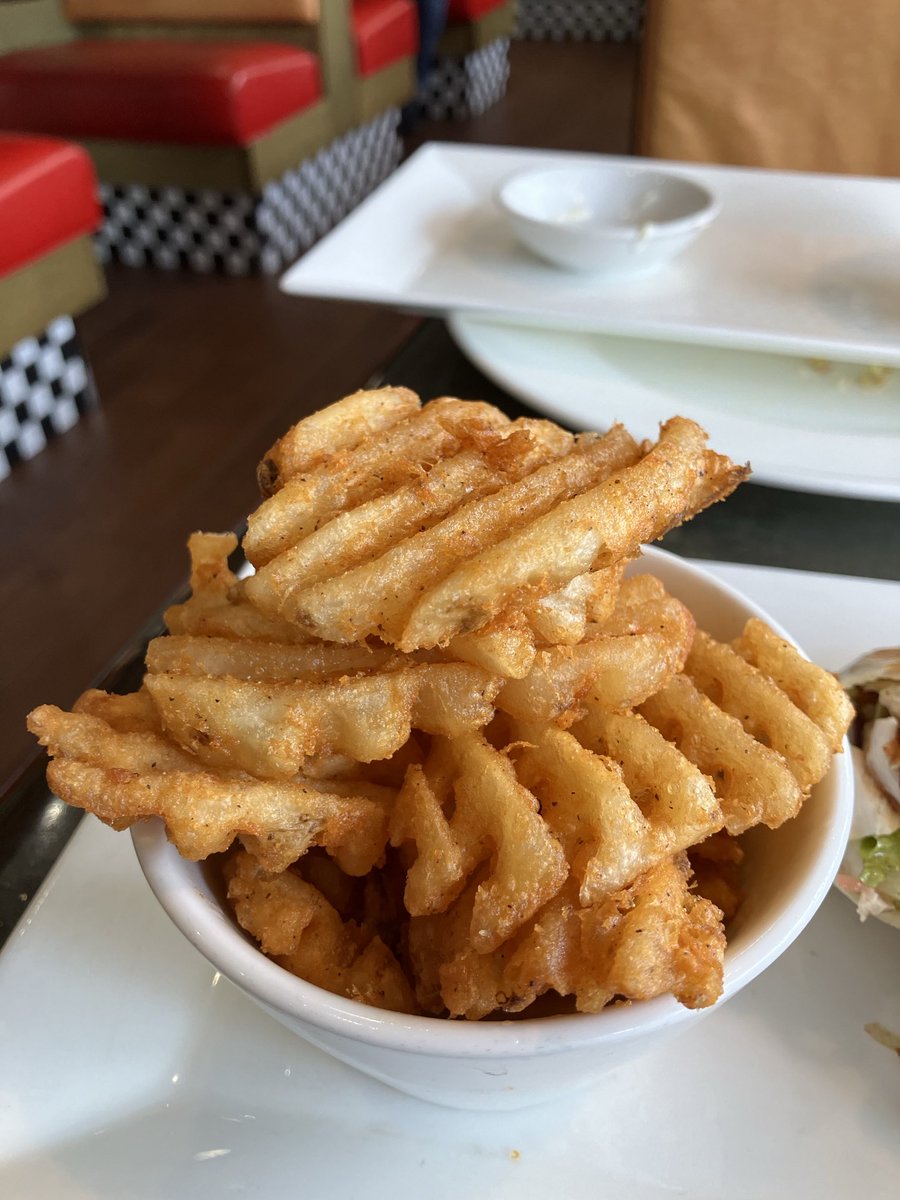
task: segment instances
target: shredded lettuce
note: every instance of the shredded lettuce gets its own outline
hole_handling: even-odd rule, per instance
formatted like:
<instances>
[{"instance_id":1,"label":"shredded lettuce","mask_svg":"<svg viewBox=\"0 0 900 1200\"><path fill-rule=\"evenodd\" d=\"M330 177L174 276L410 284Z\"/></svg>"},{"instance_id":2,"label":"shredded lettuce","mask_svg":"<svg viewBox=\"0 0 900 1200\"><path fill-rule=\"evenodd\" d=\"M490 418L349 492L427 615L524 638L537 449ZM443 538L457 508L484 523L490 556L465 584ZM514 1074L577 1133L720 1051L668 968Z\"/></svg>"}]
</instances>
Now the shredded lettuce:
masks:
<instances>
[{"instance_id":1,"label":"shredded lettuce","mask_svg":"<svg viewBox=\"0 0 900 1200\"><path fill-rule=\"evenodd\" d=\"M863 863L863 867L859 878L864 885L879 889L900 901L900 828L890 834L863 837L858 844Z\"/></svg>"}]
</instances>

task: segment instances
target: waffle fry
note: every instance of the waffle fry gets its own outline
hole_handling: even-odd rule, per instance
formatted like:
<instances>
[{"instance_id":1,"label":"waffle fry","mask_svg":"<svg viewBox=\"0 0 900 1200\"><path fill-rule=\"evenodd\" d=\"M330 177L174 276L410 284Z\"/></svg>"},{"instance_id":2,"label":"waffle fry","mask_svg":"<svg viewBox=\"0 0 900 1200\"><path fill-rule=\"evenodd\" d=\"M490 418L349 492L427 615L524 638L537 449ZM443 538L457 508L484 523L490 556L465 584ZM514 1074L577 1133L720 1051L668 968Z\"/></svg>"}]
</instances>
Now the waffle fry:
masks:
<instances>
[{"instance_id":1,"label":"waffle fry","mask_svg":"<svg viewBox=\"0 0 900 1200\"><path fill-rule=\"evenodd\" d=\"M697 631L685 670L696 686L724 711L737 718L746 732L757 741L775 750L787 763L804 794L826 774L832 755L827 739L814 722L795 706L774 681L748 663L729 647L716 642L702 631Z\"/></svg>"},{"instance_id":2,"label":"waffle fry","mask_svg":"<svg viewBox=\"0 0 900 1200\"><path fill-rule=\"evenodd\" d=\"M409 869L404 899L409 913L419 915L442 911L457 896L476 867L489 856L492 867L474 896L469 938L479 954L496 948L564 883L568 869L562 849L539 814L536 798L518 782L512 763L482 737L472 734L449 741L436 738L435 751L422 769L409 772L391 817L390 836L395 847L410 841L415 847L415 857ZM454 812L449 821L443 811L452 791Z\"/></svg>"},{"instance_id":3,"label":"waffle fry","mask_svg":"<svg viewBox=\"0 0 900 1200\"><path fill-rule=\"evenodd\" d=\"M491 405L448 399L435 401L406 420L394 425L377 439L328 457L316 470L293 475L249 517L243 545L248 559L258 568L296 544L342 512L421 479L427 469L477 442L492 441L490 434L510 427L509 419Z\"/></svg>"},{"instance_id":4,"label":"waffle fry","mask_svg":"<svg viewBox=\"0 0 900 1200\"><path fill-rule=\"evenodd\" d=\"M842 686L835 676L803 658L793 646L779 637L762 620L750 619L740 637L733 642L733 649L748 663L770 679L822 732L831 751L838 752L853 715L853 706Z\"/></svg>"},{"instance_id":5,"label":"waffle fry","mask_svg":"<svg viewBox=\"0 0 900 1200\"><path fill-rule=\"evenodd\" d=\"M98 718L43 706L29 716L29 727L55 758L48 768L48 781L58 796L71 805L88 810L119 830L152 816L162 818L172 841L184 857L199 860L228 849L237 837L250 837L258 858L270 871L282 871L311 845L325 845L348 874L366 874L381 857L387 838L387 812L393 794L371 786L351 785L338 794L311 780L274 784L236 775L212 774L188 754L155 735L144 733L119 733Z\"/></svg>"},{"instance_id":6,"label":"waffle fry","mask_svg":"<svg viewBox=\"0 0 900 1200\"><path fill-rule=\"evenodd\" d=\"M641 713L712 780L724 811L726 831L735 835L761 822L774 829L797 813L809 789L823 777L853 715L835 678L808 661L760 621L753 618L731 648L720 644L699 631L682 675L674 678L641 705Z\"/></svg>"},{"instance_id":7,"label":"waffle fry","mask_svg":"<svg viewBox=\"0 0 900 1200\"><path fill-rule=\"evenodd\" d=\"M609 471L568 499L560 497L552 509L536 515L528 524L468 558L418 598L396 643L403 651L437 645L462 628L475 629L509 605L541 597L568 585L575 576L636 555L641 543L655 539L717 499L730 493L746 473L705 449L705 433L693 423L677 417L662 427L659 440L640 460ZM387 640L392 640L393 628L387 627Z\"/></svg>"},{"instance_id":8,"label":"waffle fry","mask_svg":"<svg viewBox=\"0 0 900 1200\"><path fill-rule=\"evenodd\" d=\"M299 422L268 451L257 469L257 480L263 495L272 495L292 478L316 468L337 452L353 448L367 439L382 434L397 424L418 412L421 403L415 393L403 388L384 388L372 391L359 391Z\"/></svg>"},{"instance_id":9,"label":"waffle fry","mask_svg":"<svg viewBox=\"0 0 900 1200\"><path fill-rule=\"evenodd\" d=\"M506 537L510 530L519 527L636 459L639 451L631 438L618 427L602 438L585 434L568 453L556 454L556 443L551 444L545 463L517 480L464 503L431 527L399 540L374 559L306 587L302 578L289 577L281 591L264 589L279 568L276 560L270 575L260 570L250 588L251 599L273 616L294 622L308 633L329 641L358 641L375 635L408 652L473 630L501 612L501 605L480 620L460 621L441 638L412 643L403 633L417 598L451 572L453 567ZM545 588L545 595L570 581L563 578L557 586Z\"/></svg>"},{"instance_id":10,"label":"waffle fry","mask_svg":"<svg viewBox=\"0 0 900 1200\"><path fill-rule=\"evenodd\" d=\"M416 1011L415 998L402 970L388 947L376 936L364 943L359 929L342 921L339 914L316 888L289 871L272 877L248 854L239 852L227 861L224 870L229 896L241 925L258 939L264 951L285 969L331 992L393 1011L411 1013Z\"/></svg>"},{"instance_id":11,"label":"waffle fry","mask_svg":"<svg viewBox=\"0 0 900 1200\"><path fill-rule=\"evenodd\" d=\"M574 646L559 645L537 652L531 671L523 678L505 682L497 698L498 708L518 719L550 722L560 717L587 695L596 703L615 710L631 709L659 689L666 680L683 668L694 634L694 620L685 606L667 594L661 584L650 576L637 576L623 583L615 610L606 625L588 625L584 640Z\"/></svg>"},{"instance_id":12,"label":"waffle fry","mask_svg":"<svg viewBox=\"0 0 900 1200\"><path fill-rule=\"evenodd\" d=\"M285 643L302 643L311 640L300 630L291 624L268 617L248 601L241 583L228 567L228 557L237 547L237 537L232 534L198 533L191 534L188 544L191 561L191 596L186 602L168 607L164 619L169 632L176 635L218 637Z\"/></svg>"},{"instance_id":13,"label":"waffle fry","mask_svg":"<svg viewBox=\"0 0 900 1200\"><path fill-rule=\"evenodd\" d=\"M166 612L169 635L150 642L144 686L131 697L87 691L70 714L46 705L30 715L29 726L54 757L47 776L61 797L119 828L159 816L182 855L197 859L227 851L224 870L235 918L279 965L320 986L383 1008L474 1018L566 1002L583 1012L671 992L689 1008L710 1005L722 991L723 913L732 917L741 901L739 832L761 822L774 827L793 815L839 745L849 714L840 688L757 621L728 647L697 631L690 612L649 575L622 576L642 545L731 491L747 472L708 449L702 429L681 417L665 423L656 442L638 446L624 429L574 436L549 421L509 419L493 406L445 398L425 405L403 388L357 393L297 424L269 450L257 472L264 499L249 519L243 548L257 573L239 580L229 567L234 535L191 535L191 598Z\"/></svg>"},{"instance_id":14,"label":"waffle fry","mask_svg":"<svg viewBox=\"0 0 900 1200\"><path fill-rule=\"evenodd\" d=\"M307 757L341 753L363 763L389 758L409 739L412 728L452 736L483 727L493 715L493 701L501 683L473 665L436 663L415 665L382 673L335 677L315 682L248 682L232 678L164 673L146 675L145 685L156 705L169 736L212 768L243 769L262 779L290 778L302 770Z\"/></svg>"},{"instance_id":15,"label":"waffle fry","mask_svg":"<svg viewBox=\"0 0 900 1200\"><path fill-rule=\"evenodd\" d=\"M476 885L471 885L452 909L438 916L411 919L408 945L418 984L417 998L426 1011L478 1019L496 1011L521 1012L547 991L574 997L577 1011L598 1012L615 998L648 999L671 991L687 1007L701 1008L713 1004L721 991L725 942L719 909L689 890L690 867L683 858L664 861L597 905L581 907L570 884L549 901L529 924L493 953L476 954L466 940Z\"/></svg>"}]
</instances>

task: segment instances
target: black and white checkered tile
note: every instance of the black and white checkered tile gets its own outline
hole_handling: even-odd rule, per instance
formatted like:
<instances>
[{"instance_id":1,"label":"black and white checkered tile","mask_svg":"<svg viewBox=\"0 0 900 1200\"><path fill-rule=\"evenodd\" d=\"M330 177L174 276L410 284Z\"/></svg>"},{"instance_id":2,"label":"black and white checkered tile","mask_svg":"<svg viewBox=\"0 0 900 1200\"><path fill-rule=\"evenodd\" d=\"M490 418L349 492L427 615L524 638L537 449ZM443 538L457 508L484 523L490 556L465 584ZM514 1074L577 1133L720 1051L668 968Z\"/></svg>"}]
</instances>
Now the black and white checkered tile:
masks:
<instances>
[{"instance_id":1,"label":"black and white checkered tile","mask_svg":"<svg viewBox=\"0 0 900 1200\"><path fill-rule=\"evenodd\" d=\"M70 429L82 415L97 404L96 391L90 371L81 349L72 319L65 315L54 320L41 336L22 339L0 362L0 480L4 479L20 461L32 458L45 447L49 439Z\"/></svg>"},{"instance_id":2,"label":"black and white checkered tile","mask_svg":"<svg viewBox=\"0 0 900 1200\"><path fill-rule=\"evenodd\" d=\"M454 119L461 120L480 115L504 96L509 76L509 39L499 38L480 49L460 58L445 58L439 62L425 83L422 103L427 116L434 120Z\"/></svg>"},{"instance_id":3,"label":"black and white checkered tile","mask_svg":"<svg viewBox=\"0 0 900 1200\"><path fill-rule=\"evenodd\" d=\"M262 195L117 183L101 184L105 220L95 240L101 262L114 258L127 265L243 275L257 270L276 274L341 220L398 166L404 149L398 130L400 109L392 109L341 136L315 155L264 188Z\"/></svg>"},{"instance_id":4,"label":"black and white checkered tile","mask_svg":"<svg viewBox=\"0 0 900 1200\"><path fill-rule=\"evenodd\" d=\"M516 33L518 38L538 40L605 40L624 41L639 39L642 29L645 0L519 0Z\"/></svg>"}]
</instances>

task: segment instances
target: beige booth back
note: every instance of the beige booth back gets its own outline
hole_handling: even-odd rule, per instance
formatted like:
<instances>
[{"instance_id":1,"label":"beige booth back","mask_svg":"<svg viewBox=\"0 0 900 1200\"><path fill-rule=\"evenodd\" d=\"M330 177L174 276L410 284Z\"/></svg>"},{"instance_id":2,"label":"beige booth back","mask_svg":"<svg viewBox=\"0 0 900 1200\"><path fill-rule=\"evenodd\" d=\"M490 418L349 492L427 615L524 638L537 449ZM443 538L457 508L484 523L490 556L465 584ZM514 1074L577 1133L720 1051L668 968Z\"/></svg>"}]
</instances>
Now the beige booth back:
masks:
<instances>
[{"instance_id":1,"label":"beige booth back","mask_svg":"<svg viewBox=\"0 0 900 1200\"><path fill-rule=\"evenodd\" d=\"M648 0L640 79L636 149L641 154L670 159L856 174L900 175L900 122L897 117L900 70L900 0L689 0Z\"/></svg>"}]
</instances>

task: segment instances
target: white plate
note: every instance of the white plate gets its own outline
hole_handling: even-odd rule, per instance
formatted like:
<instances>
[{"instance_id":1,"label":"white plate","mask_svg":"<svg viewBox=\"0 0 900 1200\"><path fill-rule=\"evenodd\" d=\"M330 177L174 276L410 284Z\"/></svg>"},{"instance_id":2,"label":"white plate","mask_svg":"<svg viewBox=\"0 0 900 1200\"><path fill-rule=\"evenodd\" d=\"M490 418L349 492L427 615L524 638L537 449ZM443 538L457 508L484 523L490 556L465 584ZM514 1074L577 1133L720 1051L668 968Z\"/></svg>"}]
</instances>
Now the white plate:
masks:
<instances>
[{"instance_id":1,"label":"white plate","mask_svg":"<svg viewBox=\"0 0 900 1200\"><path fill-rule=\"evenodd\" d=\"M363 204L286 273L281 286L290 293L372 301L439 314L454 311L500 314L524 324L877 363L900 365L900 181L665 163L706 186L722 201L720 216L698 241L661 272L625 281L574 276L544 263L519 246L491 199L496 185L510 173L531 167L602 161L635 165L636 160L504 148L432 144L422 147Z\"/></svg>"},{"instance_id":2,"label":"white plate","mask_svg":"<svg viewBox=\"0 0 900 1200\"><path fill-rule=\"evenodd\" d=\"M755 1200L766 1195L811 1200L849 1195L881 1200L896 1196L900 1061L863 1032L868 1021L900 1030L900 933L874 921L860 927L852 906L834 893L791 949L746 990L683 1036L604 1078L602 1085L564 1101L514 1114L455 1113L407 1098L341 1065L290 1034L214 973L163 914L143 881L128 839L87 818L0 957L0 1195L13 1200L214 1200L237 1195L262 1200L396 1200L397 1195L457 1200L462 1196L581 1200L662 1200L675 1194L698 1200ZM722 577L769 609L819 661L835 668L896 633L900 585L744 567L715 567Z\"/></svg>"},{"instance_id":3,"label":"white plate","mask_svg":"<svg viewBox=\"0 0 900 1200\"><path fill-rule=\"evenodd\" d=\"M522 400L579 429L603 428L620 419L636 437L657 437L659 423L676 413L694 418L703 425L716 449L741 461L751 460L755 481L800 490L883 500L900 500L900 372L892 372L879 387L868 386L859 366L838 362L813 367L807 360L784 355L515 326L472 315L452 314L447 324L458 345L485 375Z\"/></svg>"}]
</instances>

